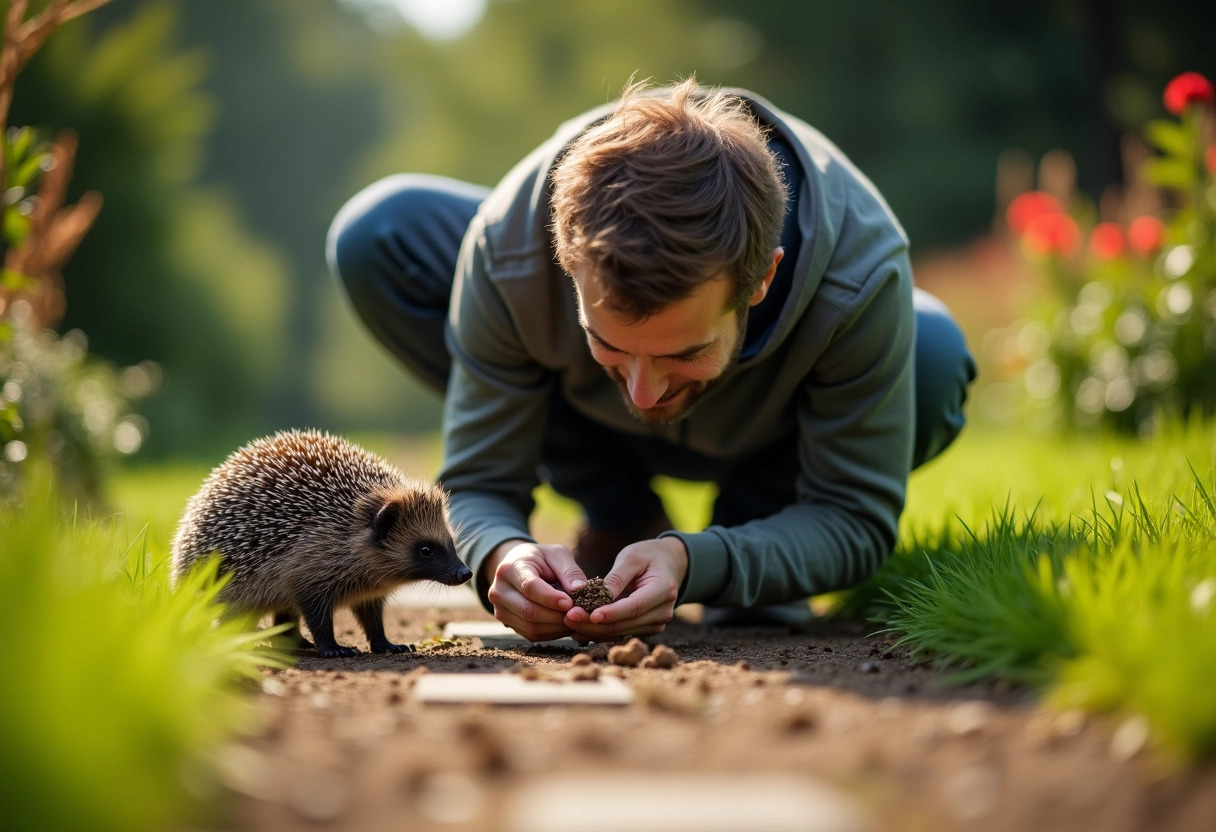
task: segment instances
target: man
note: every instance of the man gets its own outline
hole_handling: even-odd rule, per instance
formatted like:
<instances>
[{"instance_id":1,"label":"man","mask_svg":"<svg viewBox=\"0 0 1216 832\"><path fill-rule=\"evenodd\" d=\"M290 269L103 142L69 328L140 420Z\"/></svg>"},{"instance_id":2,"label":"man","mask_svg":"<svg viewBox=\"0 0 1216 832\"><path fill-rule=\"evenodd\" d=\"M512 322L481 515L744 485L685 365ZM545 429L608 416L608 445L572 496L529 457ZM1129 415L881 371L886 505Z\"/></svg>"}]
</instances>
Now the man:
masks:
<instances>
[{"instance_id":1,"label":"man","mask_svg":"<svg viewBox=\"0 0 1216 832\"><path fill-rule=\"evenodd\" d=\"M791 602L805 614L807 596L859 583L881 565L894 546L909 470L940 453L963 426L962 406L975 370L960 333L939 302L913 288L905 234L876 190L823 135L750 93L704 90L690 80L665 90L631 85L618 102L574 118L512 170L492 192L437 177L393 176L358 194L336 217L326 246L330 266L367 326L411 370L445 396L443 481L481 600L501 621L532 641L572 635L582 640L662 632L678 602L756 611L778 619ZM712 526L698 533L674 532L649 482L657 474L718 483ZM528 532L533 489L542 477L584 507L587 524L574 548L535 541ZM590 575L601 575L615 602L588 614L568 597Z\"/></svg>"}]
</instances>

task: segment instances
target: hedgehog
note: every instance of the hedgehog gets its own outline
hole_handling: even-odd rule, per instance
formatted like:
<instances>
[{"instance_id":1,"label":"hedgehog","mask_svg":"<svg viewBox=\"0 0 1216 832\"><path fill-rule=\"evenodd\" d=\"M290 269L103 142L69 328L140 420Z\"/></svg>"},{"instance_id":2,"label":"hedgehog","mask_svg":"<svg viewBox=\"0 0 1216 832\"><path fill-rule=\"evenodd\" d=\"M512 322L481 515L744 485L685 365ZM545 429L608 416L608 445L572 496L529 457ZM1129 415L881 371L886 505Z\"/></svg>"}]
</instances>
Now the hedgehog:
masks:
<instances>
[{"instance_id":1,"label":"hedgehog","mask_svg":"<svg viewBox=\"0 0 1216 832\"><path fill-rule=\"evenodd\" d=\"M218 552L221 572L231 576L218 597L232 612L273 613L275 624L293 623L297 640L306 645L297 628L301 615L312 634L315 650L323 657L351 656L359 651L335 642L332 614L337 606L350 606L376 653L412 652L413 646L390 643L384 631L383 614L386 595L402 584L427 579L451 586L467 583L473 573L457 556L446 495L441 487L409 478L383 460L345 440L319 431L285 431L246 444L213 470L188 503L176 533L172 551L171 580L175 586L195 563Z\"/></svg>"}]
</instances>

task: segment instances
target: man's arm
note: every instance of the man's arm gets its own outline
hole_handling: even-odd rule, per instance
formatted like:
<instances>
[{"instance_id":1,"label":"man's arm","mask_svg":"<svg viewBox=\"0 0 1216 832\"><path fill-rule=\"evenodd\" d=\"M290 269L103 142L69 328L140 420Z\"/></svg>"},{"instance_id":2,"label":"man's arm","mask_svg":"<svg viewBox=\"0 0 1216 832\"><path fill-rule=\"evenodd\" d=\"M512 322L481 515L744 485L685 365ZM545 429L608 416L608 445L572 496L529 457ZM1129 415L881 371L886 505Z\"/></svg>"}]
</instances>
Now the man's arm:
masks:
<instances>
[{"instance_id":1,"label":"man's arm","mask_svg":"<svg viewBox=\"0 0 1216 832\"><path fill-rule=\"evenodd\" d=\"M914 422L914 318L911 299L911 269L902 250L869 275L861 288L869 293L854 315L838 315L832 343L808 378L797 406L799 418L797 501L767 518L734 528L715 526L696 534L666 533L680 538L688 549L689 569L679 601L742 607L781 602L846 587L864 580L884 562L894 548L912 457Z\"/></svg>"},{"instance_id":2,"label":"man's arm","mask_svg":"<svg viewBox=\"0 0 1216 832\"><path fill-rule=\"evenodd\" d=\"M570 635L564 616L573 604L567 594L586 579L567 546L535 543L528 531L528 518L533 508L532 492L538 481L536 474L552 383L549 372L537 364L524 348L507 305L487 271L487 242L476 219L465 238L459 258L447 329L447 345L453 361L444 410L444 466L439 478L450 494L450 504L461 556L474 572L474 585L484 606L502 622L534 642Z\"/></svg>"},{"instance_id":3,"label":"man's arm","mask_svg":"<svg viewBox=\"0 0 1216 832\"><path fill-rule=\"evenodd\" d=\"M459 258L446 331L446 344L453 361L443 412L444 463L438 479L449 492L453 524L458 530L458 551L474 573L474 583L484 606L491 608L487 594L492 576L483 568L485 559L507 540L534 542L529 532L528 518L534 507L532 492L538 483L537 468L552 381L549 372L535 363L524 348L507 306L489 275L485 233L478 217L467 231Z\"/></svg>"}]
</instances>

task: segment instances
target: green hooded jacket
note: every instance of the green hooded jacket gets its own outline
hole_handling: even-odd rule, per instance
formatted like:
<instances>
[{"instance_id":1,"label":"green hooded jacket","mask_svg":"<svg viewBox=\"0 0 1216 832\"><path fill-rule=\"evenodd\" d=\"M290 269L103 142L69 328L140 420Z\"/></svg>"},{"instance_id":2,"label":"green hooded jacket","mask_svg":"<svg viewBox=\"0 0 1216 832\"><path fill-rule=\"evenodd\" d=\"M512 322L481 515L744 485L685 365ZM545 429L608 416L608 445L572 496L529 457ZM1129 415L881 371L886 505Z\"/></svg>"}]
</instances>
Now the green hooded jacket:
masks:
<instances>
[{"instance_id":1,"label":"green hooded jacket","mask_svg":"<svg viewBox=\"0 0 1216 832\"><path fill-rule=\"evenodd\" d=\"M460 527L460 554L473 571L479 595L488 607L481 564L497 545L510 539L533 539L528 531L549 397L556 388L580 414L622 433L658 437L711 457L734 458L759 449L796 430L799 467L794 504L774 506L771 516L734 527L712 526L698 533L673 532L687 547L690 565L677 601L739 607L782 602L853 585L874 573L894 548L912 458L914 323L911 270L905 233L874 186L818 131L745 90L730 90L746 100L757 118L794 147L805 176L796 202L802 243L795 256L793 284L779 317L759 350L750 350L685 420L669 425L647 425L629 414L614 383L592 358L579 320L573 280L556 264L550 227L548 174L567 144L589 126L611 114L611 104L569 121L509 173L483 203L465 235L457 267L446 334L453 365L444 406L444 462L439 478L450 492L453 521Z\"/></svg>"}]
</instances>

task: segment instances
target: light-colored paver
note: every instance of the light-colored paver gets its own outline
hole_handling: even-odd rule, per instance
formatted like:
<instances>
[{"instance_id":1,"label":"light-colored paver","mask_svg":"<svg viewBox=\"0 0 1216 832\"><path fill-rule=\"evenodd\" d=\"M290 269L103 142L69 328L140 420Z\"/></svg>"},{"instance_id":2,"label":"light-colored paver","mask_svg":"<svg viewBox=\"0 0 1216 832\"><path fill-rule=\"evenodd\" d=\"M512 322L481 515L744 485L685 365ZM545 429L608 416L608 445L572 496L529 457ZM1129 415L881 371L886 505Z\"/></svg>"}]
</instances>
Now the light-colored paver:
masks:
<instances>
[{"instance_id":1,"label":"light-colored paver","mask_svg":"<svg viewBox=\"0 0 1216 832\"><path fill-rule=\"evenodd\" d=\"M481 640L484 647L501 647L530 646L534 644L508 627L496 621L457 621L446 624L443 631L443 639L466 638L477 638ZM558 639L536 643L542 646L566 648L578 650L583 648L572 638L564 637Z\"/></svg>"},{"instance_id":2,"label":"light-colored paver","mask_svg":"<svg viewBox=\"0 0 1216 832\"><path fill-rule=\"evenodd\" d=\"M456 674L428 673L419 677L413 688L413 695L418 701L426 703L480 703L506 705L542 705L559 704L628 705L633 701L633 690L617 677L603 677L593 680L577 681L526 679L517 674L499 673L462 673Z\"/></svg>"},{"instance_id":3,"label":"light-colored paver","mask_svg":"<svg viewBox=\"0 0 1216 832\"><path fill-rule=\"evenodd\" d=\"M702 775L654 772L630 774L596 774L594 781L595 800L589 800L586 776L552 776L523 785L512 796L507 811L507 829L511 832L568 832L572 827L582 832L675 832L682 829L703 832L862 832L873 828L858 802L843 791L814 779L780 774Z\"/></svg>"}]
</instances>

